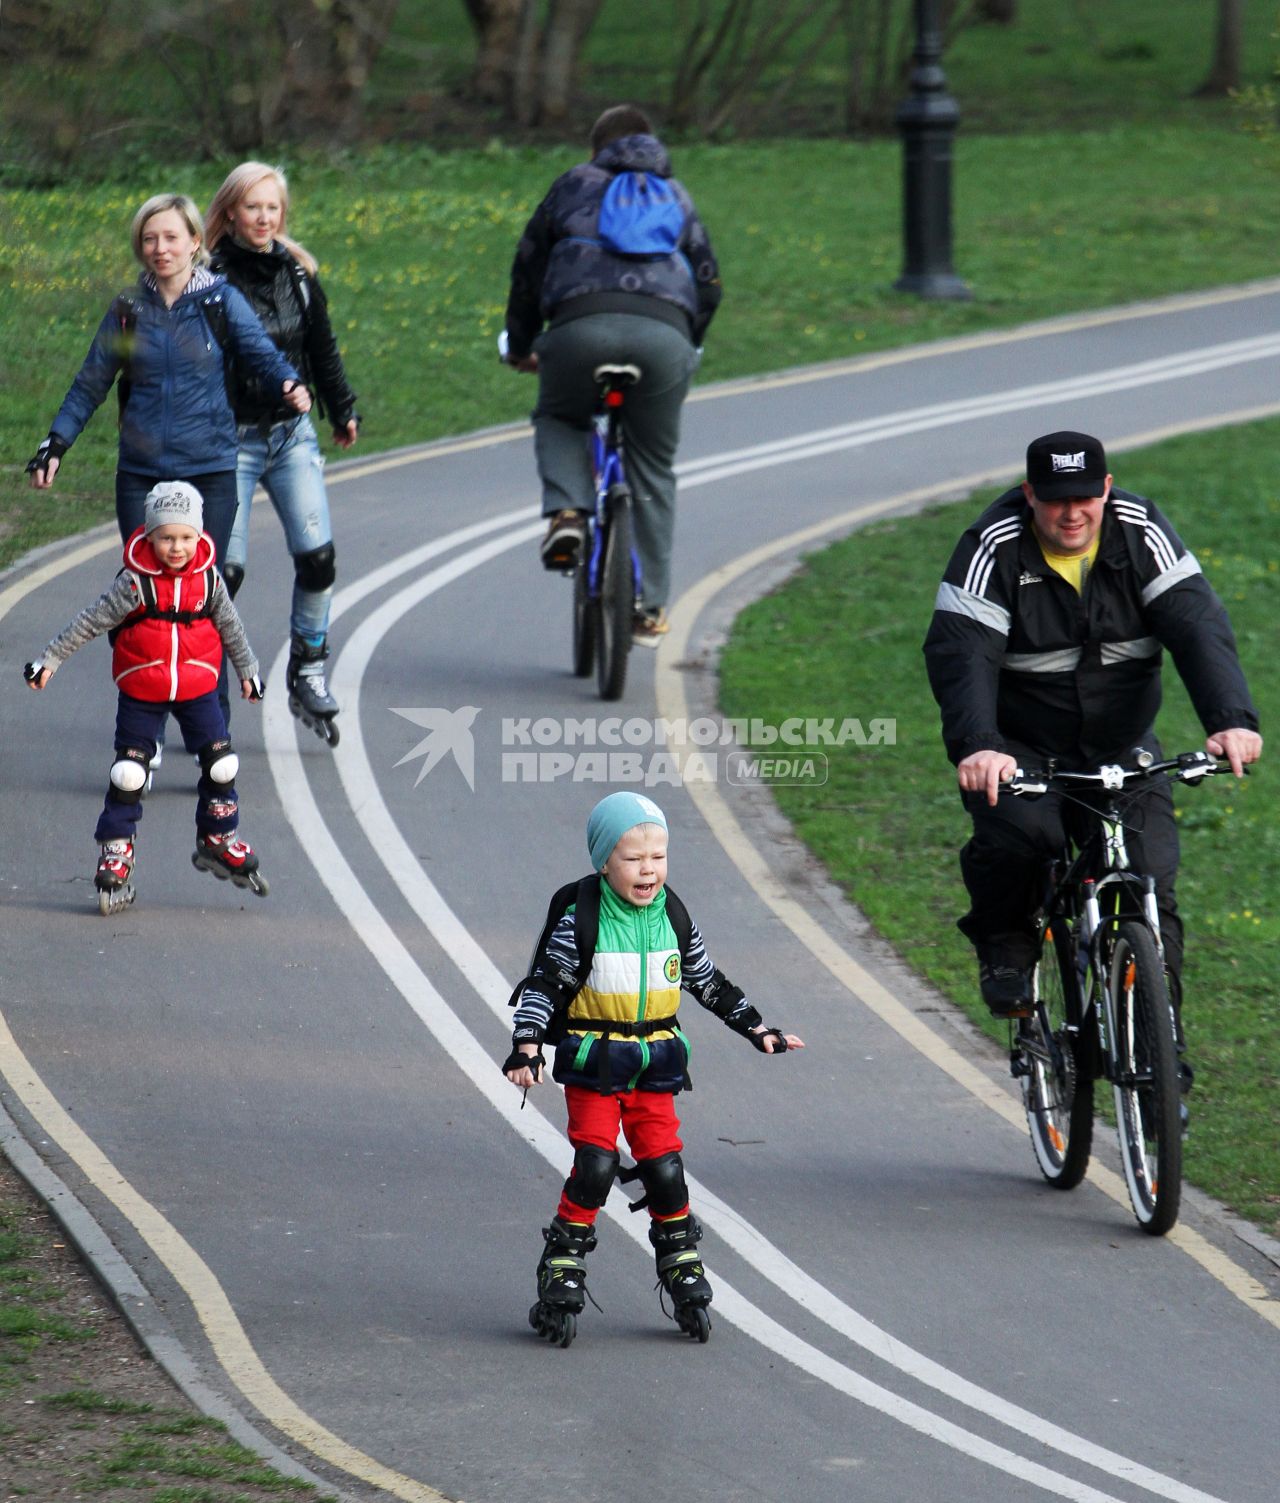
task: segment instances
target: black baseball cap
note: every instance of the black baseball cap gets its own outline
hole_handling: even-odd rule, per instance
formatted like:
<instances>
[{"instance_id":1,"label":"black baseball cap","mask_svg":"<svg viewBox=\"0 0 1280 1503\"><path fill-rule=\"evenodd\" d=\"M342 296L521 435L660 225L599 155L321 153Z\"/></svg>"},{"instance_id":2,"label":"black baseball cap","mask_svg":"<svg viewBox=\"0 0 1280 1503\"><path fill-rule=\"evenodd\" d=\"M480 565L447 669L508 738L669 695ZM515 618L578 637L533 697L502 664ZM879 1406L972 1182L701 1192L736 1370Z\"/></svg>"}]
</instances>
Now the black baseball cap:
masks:
<instances>
[{"instance_id":1,"label":"black baseball cap","mask_svg":"<svg viewBox=\"0 0 1280 1503\"><path fill-rule=\"evenodd\" d=\"M1104 447L1096 437L1073 431L1060 431L1036 439L1028 446L1026 458L1026 476L1038 500L1058 500L1069 497L1100 497L1105 494L1108 469Z\"/></svg>"}]
</instances>

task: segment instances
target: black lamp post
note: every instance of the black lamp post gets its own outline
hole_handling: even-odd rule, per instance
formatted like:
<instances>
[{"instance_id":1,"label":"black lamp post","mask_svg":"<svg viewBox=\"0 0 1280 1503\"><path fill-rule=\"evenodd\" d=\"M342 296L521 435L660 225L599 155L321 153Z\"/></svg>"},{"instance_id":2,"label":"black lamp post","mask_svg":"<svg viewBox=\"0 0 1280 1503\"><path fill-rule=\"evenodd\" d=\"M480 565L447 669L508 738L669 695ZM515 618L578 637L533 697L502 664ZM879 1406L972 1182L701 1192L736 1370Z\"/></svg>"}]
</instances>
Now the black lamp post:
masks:
<instances>
[{"instance_id":1,"label":"black lamp post","mask_svg":"<svg viewBox=\"0 0 1280 1503\"><path fill-rule=\"evenodd\" d=\"M916 39L909 93L897 113L904 144L904 269L894 289L930 299L967 299L971 294L966 284L952 271L951 192L952 139L959 120L959 106L946 90L946 81L940 62L943 44L938 0L915 0Z\"/></svg>"}]
</instances>

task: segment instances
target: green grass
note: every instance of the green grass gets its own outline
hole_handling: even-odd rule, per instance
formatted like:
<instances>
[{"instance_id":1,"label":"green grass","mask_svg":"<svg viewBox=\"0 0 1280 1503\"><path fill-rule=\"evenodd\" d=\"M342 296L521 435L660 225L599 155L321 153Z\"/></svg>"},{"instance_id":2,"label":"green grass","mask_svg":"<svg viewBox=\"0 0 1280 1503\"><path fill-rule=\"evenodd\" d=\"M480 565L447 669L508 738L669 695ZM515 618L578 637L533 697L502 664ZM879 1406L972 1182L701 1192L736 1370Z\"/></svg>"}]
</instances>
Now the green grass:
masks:
<instances>
[{"instance_id":1,"label":"green grass","mask_svg":"<svg viewBox=\"0 0 1280 1503\"><path fill-rule=\"evenodd\" d=\"M994 493L904 519L880 522L809 558L793 580L740 615L721 663L722 708L730 716L754 716L776 724L788 716L897 718L896 745L831 748L830 782L821 788L778 788L779 806L836 881L914 968L999 1037L977 1000L972 954L953 924L966 905L955 857L968 829L942 743L920 651L940 574L960 533ZM1186 1177L1264 1227L1280 1231L1280 1149L1273 1123L1280 1078L1280 1009L1274 985L1280 970L1280 787L1266 758L1251 778L1178 791L1177 802L1183 849L1179 902L1187 927L1185 1016L1197 1078L1186 1160ZM1280 610L1280 421L1179 439L1115 459L1119 484L1158 500L1194 551L1231 612L1244 664L1265 726L1280 698L1280 664L1274 650L1274 623ZM1169 751L1198 747L1204 738L1172 666L1166 664L1166 705L1158 729Z\"/></svg>"},{"instance_id":2,"label":"green grass","mask_svg":"<svg viewBox=\"0 0 1280 1503\"><path fill-rule=\"evenodd\" d=\"M716 380L1273 273L1280 212L1270 148L1229 129L1125 128L1088 134L962 139L957 160L956 264L975 292L972 303L942 304L906 299L891 291L900 268L898 146L806 141L687 148L676 164L698 201L722 260L725 300L710 334L701 379ZM581 157L579 151L495 148L442 154L423 147L387 148L346 159L299 158L293 176L297 205L293 226L320 256L336 327L366 422L359 454L527 416L534 384L497 365L493 342L502 322L511 254L521 229L552 175ZM76 184L48 191L0 191L0 455L0 565L37 544L112 518L115 428L110 399L69 454L52 493L30 492L22 469L48 428L111 296L134 276L126 248L127 224L140 196L163 180L207 203L221 173L185 163L143 184ZM1103 217L1062 214L1058 184L1084 180ZM512 476L512 491L533 493L529 474Z\"/></svg>"},{"instance_id":3,"label":"green grass","mask_svg":"<svg viewBox=\"0 0 1280 1503\"><path fill-rule=\"evenodd\" d=\"M24 1365L46 1342L82 1342L92 1333L49 1307L57 1298L58 1290L44 1278L31 1260L35 1242L18 1227L16 1217L9 1217L0 1206L0 1389L12 1381L14 1369Z\"/></svg>"}]
</instances>

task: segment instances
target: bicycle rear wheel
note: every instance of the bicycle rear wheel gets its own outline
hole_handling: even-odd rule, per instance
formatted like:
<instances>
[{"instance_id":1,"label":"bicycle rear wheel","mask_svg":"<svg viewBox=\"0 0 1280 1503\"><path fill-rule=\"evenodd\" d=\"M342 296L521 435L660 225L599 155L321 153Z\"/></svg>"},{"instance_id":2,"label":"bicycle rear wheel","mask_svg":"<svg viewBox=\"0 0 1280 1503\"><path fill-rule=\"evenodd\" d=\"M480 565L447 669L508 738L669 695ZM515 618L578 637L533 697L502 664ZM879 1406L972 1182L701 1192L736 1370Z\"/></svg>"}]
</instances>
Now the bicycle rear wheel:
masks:
<instances>
[{"instance_id":1,"label":"bicycle rear wheel","mask_svg":"<svg viewBox=\"0 0 1280 1503\"><path fill-rule=\"evenodd\" d=\"M1120 924L1108 967L1108 981L1114 1006L1113 1085L1117 1127L1126 1181L1134 1213L1143 1232L1161 1236L1175 1225L1181 1201L1182 1145L1174 1020L1161 960L1151 931L1137 922Z\"/></svg>"},{"instance_id":2,"label":"bicycle rear wheel","mask_svg":"<svg viewBox=\"0 0 1280 1503\"><path fill-rule=\"evenodd\" d=\"M574 677L585 678L591 674L594 664L596 641L596 614L589 596L588 578L593 541L593 535L589 528L573 578L573 619L572 660Z\"/></svg>"},{"instance_id":3,"label":"bicycle rear wheel","mask_svg":"<svg viewBox=\"0 0 1280 1503\"><path fill-rule=\"evenodd\" d=\"M597 607L596 664L598 691L604 700L615 700L621 697L625 684L631 642L635 597L632 564L632 532L631 499L626 487L616 486L610 490L608 498L608 523L601 569L600 596Z\"/></svg>"},{"instance_id":4,"label":"bicycle rear wheel","mask_svg":"<svg viewBox=\"0 0 1280 1503\"><path fill-rule=\"evenodd\" d=\"M1070 945L1070 931L1062 920L1046 929L1035 975L1036 1011L1020 1025L1016 1044L1021 1053L1021 1082L1023 1102L1036 1160L1045 1179L1058 1189L1072 1189L1081 1182L1090 1159L1093 1125L1093 1074L1087 1048L1079 1030L1080 1008L1076 1001L1078 985Z\"/></svg>"}]
</instances>

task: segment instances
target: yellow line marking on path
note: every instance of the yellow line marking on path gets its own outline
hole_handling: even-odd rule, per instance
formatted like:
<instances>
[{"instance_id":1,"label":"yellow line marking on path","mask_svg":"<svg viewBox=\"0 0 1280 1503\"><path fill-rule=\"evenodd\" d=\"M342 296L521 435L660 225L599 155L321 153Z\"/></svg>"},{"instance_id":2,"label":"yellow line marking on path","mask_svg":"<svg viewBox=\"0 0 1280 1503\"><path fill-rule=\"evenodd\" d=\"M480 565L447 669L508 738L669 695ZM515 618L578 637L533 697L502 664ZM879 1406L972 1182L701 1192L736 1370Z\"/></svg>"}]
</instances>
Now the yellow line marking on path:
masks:
<instances>
[{"instance_id":1,"label":"yellow line marking on path","mask_svg":"<svg viewBox=\"0 0 1280 1503\"><path fill-rule=\"evenodd\" d=\"M922 1055L1009 1124L1025 1131L1025 1115L1013 1097L940 1037L848 954L789 892L748 837L716 785L694 779L683 785L719 843L753 890L802 943L848 991ZM656 714L668 723L689 722L689 709L681 668L695 622L710 602L742 576L781 555L849 530L887 511L926 502L955 491L976 489L991 477L978 474L869 503L761 546L716 569L677 601L671 612L671 633L659 648L655 674ZM1179 1224L1166 1236L1241 1302L1280 1331L1280 1305L1263 1285L1192 1228ZM1185 432L1277 414L1280 404L1272 404L1212 421L1200 420L1109 441L1111 451L1143 446ZM1095 1161L1087 1176L1101 1191L1128 1210L1129 1202L1123 1179ZM684 749L675 747L677 758L683 764Z\"/></svg>"},{"instance_id":2,"label":"yellow line marking on path","mask_svg":"<svg viewBox=\"0 0 1280 1503\"><path fill-rule=\"evenodd\" d=\"M91 1183L125 1216L181 1287L194 1308L217 1359L239 1391L284 1435L351 1475L411 1503L444 1503L444 1494L388 1468L342 1440L306 1414L272 1378L253 1347L230 1302L211 1269L172 1224L131 1186L106 1156L65 1111L22 1052L4 1018L0 1014L0 1070L44 1134L58 1144Z\"/></svg>"}]
</instances>

